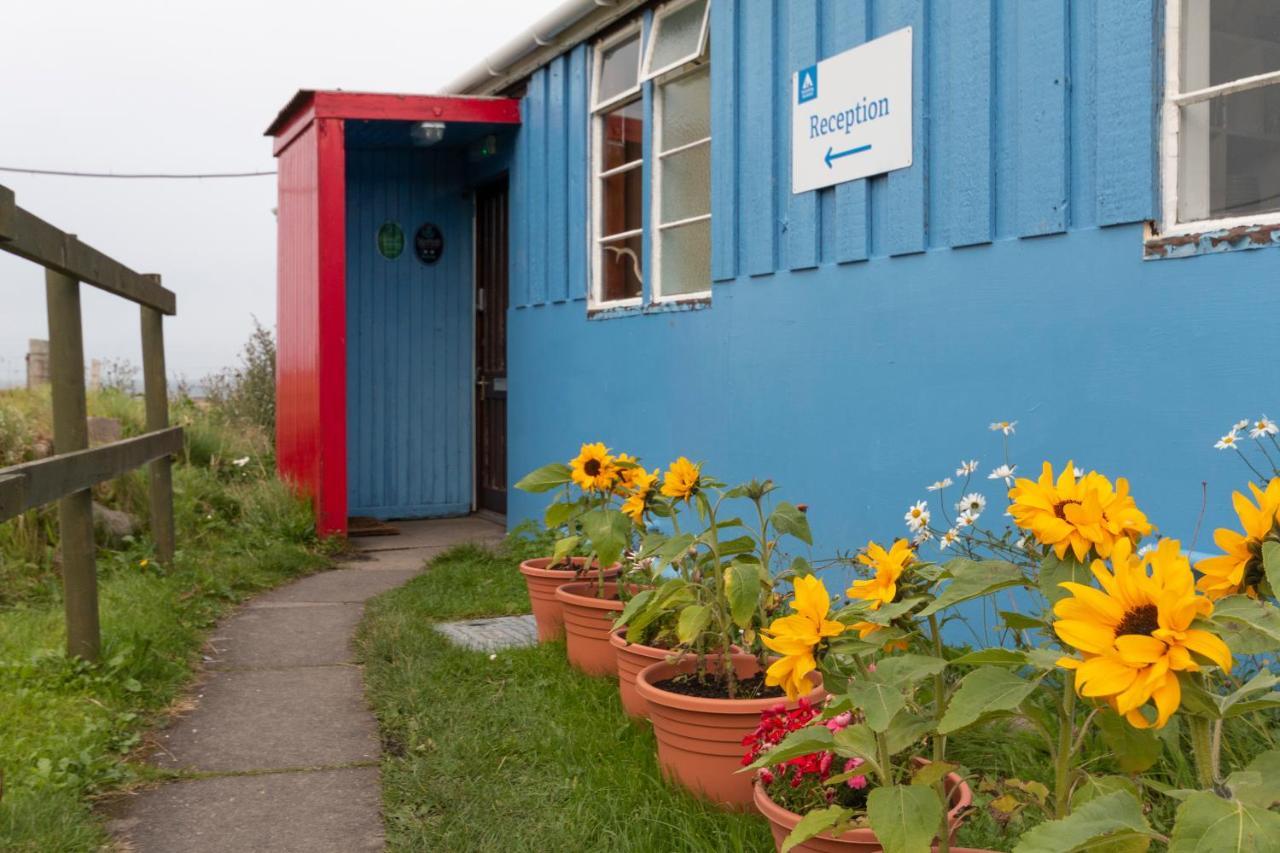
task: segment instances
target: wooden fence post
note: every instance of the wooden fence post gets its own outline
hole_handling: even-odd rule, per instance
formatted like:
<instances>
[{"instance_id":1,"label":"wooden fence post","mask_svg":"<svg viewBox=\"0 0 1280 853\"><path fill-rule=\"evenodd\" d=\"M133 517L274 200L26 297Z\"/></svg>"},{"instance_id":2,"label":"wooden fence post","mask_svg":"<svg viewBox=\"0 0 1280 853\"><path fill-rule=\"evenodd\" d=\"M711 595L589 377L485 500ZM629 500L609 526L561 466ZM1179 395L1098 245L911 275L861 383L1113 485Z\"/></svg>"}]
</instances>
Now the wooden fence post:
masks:
<instances>
[{"instance_id":1,"label":"wooden fence post","mask_svg":"<svg viewBox=\"0 0 1280 853\"><path fill-rule=\"evenodd\" d=\"M85 449L88 445L87 411L79 281L47 268L46 283L55 452L59 454ZM100 636L91 491L84 489L61 498L58 503L68 654L96 662L100 651Z\"/></svg>"},{"instance_id":2,"label":"wooden fence post","mask_svg":"<svg viewBox=\"0 0 1280 853\"><path fill-rule=\"evenodd\" d=\"M163 316L157 309L143 305L140 310L146 417L146 428L150 432L168 428L168 404L163 333ZM172 570L175 548L175 526L173 508L171 457L165 456L149 462L149 498L151 529L159 561L165 569ZM160 276L148 276L158 285Z\"/></svg>"}]
</instances>

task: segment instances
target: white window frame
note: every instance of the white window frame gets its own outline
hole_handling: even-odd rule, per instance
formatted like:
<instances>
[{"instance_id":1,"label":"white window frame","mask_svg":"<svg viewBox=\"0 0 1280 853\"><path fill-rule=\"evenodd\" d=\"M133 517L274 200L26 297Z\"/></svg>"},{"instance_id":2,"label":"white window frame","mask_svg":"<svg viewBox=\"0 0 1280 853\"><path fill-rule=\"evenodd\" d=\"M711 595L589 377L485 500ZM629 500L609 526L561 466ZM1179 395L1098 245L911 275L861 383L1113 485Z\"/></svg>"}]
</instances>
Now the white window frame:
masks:
<instances>
[{"instance_id":1,"label":"white window frame","mask_svg":"<svg viewBox=\"0 0 1280 853\"><path fill-rule=\"evenodd\" d=\"M1280 70L1260 74L1186 92L1181 92L1182 52L1182 33L1185 22L1182 17L1183 0L1166 0L1165 17L1165 87L1161 120L1161 177L1162 219L1161 236L1194 234L1243 226L1280 224L1280 211L1234 217L1205 219L1182 222L1178 220L1179 167L1182 123L1181 108L1217 97L1246 91L1280 83Z\"/></svg>"},{"instance_id":2,"label":"white window frame","mask_svg":"<svg viewBox=\"0 0 1280 853\"><path fill-rule=\"evenodd\" d=\"M659 30L662 20L677 11L700 0L673 0L655 11L649 37L642 55L640 80L645 81L651 80L704 57L706 53L708 35L711 0L707 0L697 42L692 52L673 61L661 68L652 69L654 47L657 40L654 36Z\"/></svg>"},{"instance_id":3,"label":"white window frame","mask_svg":"<svg viewBox=\"0 0 1280 853\"><path fill-rule=\"evenodd\" d=\"M643 303L643 279L644 257L637 259L641 274L641 292L636 296L622 299L604 300L602 289L603 281L602 252L606 244L644 235L643 221L640 228L606 236L602 235L603 198L602 187L605 178L632 170L644 168L643 150L640 159L606 170L597 170L603 162L604 114L633 101L642 103L642 84L640 70L644 55L643 44L637 54L636 82L634 86L604 101L596 101L604 55L608 49L632 36L642 38L642 21L638 17L634 22L596 43L593 52L591 136L591 148L588 168L591 180L589 242L592 255L590 267L589 310L637 307Z\"/></svg>"},{"instance_id":4,"label":"white window frame","mask_svg":"<svg viewBox=\"0 0 1280 853\"><path fill-rule=\"evenodd\" d=\"M706 283L706 289L691 292L665 295L662 292L661 276L662 231L711 219L710 200L708 196L708 213L667 222L661 222L662 186L662 172L665 158L700 146L710 147L712 135L686 143L664 152L660 151L662 136L662 118L664 114L664 84L700 71L710 73L707 63L696 61L705 55L705 41L702 46L703 52L693 59L683 61L678 72L668 74L654 83L653 98L653 137L654 142L651 196L651 218L653 222L651 246L651 302L656 303L670 303L688 301L707 301L712 295L710 277Z\"/></svg>"}]
</instances>

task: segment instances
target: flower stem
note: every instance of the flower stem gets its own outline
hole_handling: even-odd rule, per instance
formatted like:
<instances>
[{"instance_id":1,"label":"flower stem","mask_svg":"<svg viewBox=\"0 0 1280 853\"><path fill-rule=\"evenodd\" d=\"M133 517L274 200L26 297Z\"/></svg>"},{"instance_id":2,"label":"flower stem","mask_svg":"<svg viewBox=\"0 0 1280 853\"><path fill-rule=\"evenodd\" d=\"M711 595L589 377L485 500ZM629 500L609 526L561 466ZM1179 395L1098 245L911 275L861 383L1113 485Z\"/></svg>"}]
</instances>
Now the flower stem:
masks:
<instances>
[{"instance_id":1,"label":"flower stem","mask_svg":"<svg viewBox=\"0 0 1280 853\"><path fill-rule=\"evenodd\" d=\"M1070 775L1073 752L1073 732L1075 697L1075 673L1069 669L1064 676L1062 701L1060 707L1060 725L1058 743L1055 758L1055 786L1054 790L1055 816L1058 820L1068 816L1070 808Z\"/></svg>"},{"instance_id":2,"label":"flower stem","mask_svg":"<svg viewBox=\"0 0 1280 853\"><path fill-rule=\"evenodd\" d=\"M1191 716L1189 726L1193 755L1199 784L1202 789L1212 789L1217 781L1217 768L1214 759L1213 739L1210 722L1202 717Z\"/></svg>"},{"instance_id":3,"label":"flower stem","mask_svg":"<svg viewBox=\"0 0 1280 853\"><path fill-rule=\"evenodd\" d=\"M940 764L946 760L946 737L936 731L947 709L947 701L945 677L941 671L934 676L934 703L935 731L932 740L933 761ZM950 853L949 801L945 777L938 780L935 787L943 806L936 848L939 853ZM944 659L943 647L938 620L935 615L929 614L928 619L934 655L940 659Z\"/></svg>"}]
</instances>

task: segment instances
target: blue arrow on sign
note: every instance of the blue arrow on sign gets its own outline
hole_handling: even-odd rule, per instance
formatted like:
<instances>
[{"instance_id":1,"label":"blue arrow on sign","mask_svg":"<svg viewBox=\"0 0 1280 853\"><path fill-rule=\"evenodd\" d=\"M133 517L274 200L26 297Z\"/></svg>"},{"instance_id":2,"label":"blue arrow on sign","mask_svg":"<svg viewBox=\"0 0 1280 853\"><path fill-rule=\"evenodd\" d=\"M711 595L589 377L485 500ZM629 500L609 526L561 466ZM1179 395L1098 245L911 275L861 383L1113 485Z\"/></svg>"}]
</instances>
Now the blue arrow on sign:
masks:
<instances>
[{"instance_id":1,"label":"blue arrow on sign","mask_svg":"<svg viewBox=\"0 0 1280 853\"><path fill-rule=\"evenodd\" d=\"M828 169L832 167L832 161L844 157L870 150L873 147L869 144L858 146L844 151L834 152L830 146L824 157Z\"/></svg>"}]
</instances>

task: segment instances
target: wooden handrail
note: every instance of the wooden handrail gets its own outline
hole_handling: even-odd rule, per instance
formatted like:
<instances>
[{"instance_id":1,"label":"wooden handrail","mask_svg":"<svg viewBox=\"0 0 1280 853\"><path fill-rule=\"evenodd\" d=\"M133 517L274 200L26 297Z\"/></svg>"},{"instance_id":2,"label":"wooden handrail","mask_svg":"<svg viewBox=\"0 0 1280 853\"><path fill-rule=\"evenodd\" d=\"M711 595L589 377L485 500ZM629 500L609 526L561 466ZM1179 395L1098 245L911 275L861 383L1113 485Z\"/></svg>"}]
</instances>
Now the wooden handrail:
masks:
<instances>
[{"instance_id":1,"label":"wooden handrail","mask_svg":"<svg viewBox=\"0 0 1280 853\"><path fill-rule=\"evenodd\" d=\"M27 259L75 279L169 315L176 314L176 295L161 285L159 276L138 273L82 242L73 234L69 234L47 223L17 205L13 191L0 184L0 249Z\"/></svg>"},{"instance_id":2,"label":"wooden handrail","mask_svg":"<svg viewBox=\"0 0 1280 853\"><path fill-rule=\"evenodd\" d=\"M97 484L122 475L153 460L181 452L183 445L183 431L181 427L171 427L85 450L75 451L0 469L0 522L26 511L55 501L66 495L89 488Z\"/></svg>"}]
</instances>

